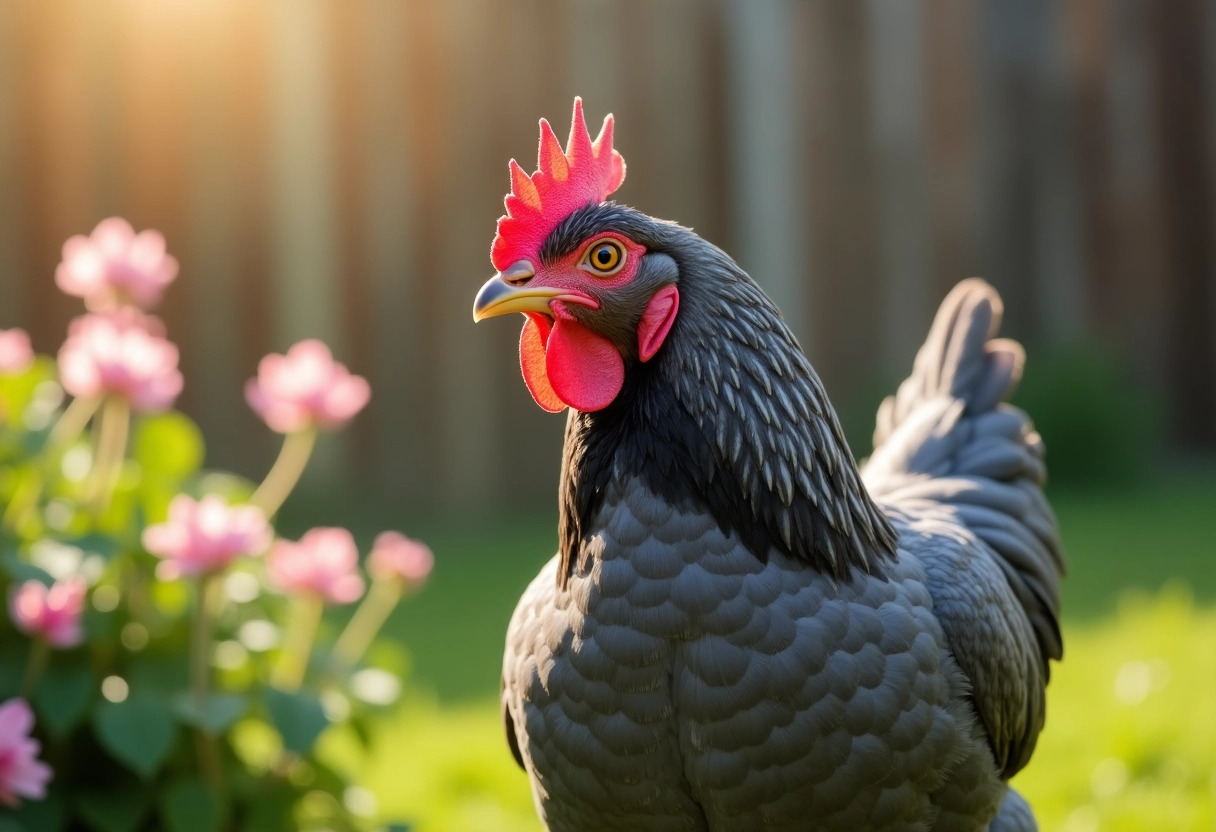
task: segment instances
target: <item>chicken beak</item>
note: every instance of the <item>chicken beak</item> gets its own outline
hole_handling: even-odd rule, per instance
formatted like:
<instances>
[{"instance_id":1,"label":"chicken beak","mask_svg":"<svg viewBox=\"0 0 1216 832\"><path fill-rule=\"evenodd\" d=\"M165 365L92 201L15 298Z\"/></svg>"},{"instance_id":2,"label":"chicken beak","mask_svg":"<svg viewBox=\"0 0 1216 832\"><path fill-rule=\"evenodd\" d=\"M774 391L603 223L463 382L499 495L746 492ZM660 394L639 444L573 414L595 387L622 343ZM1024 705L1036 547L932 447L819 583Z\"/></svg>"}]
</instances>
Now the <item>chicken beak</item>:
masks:
<instances>
[{"instance_id":1,"label":"chicken beak","mask_svg":"<svg viewBox=\"0 0 1216 832\"><path fill-rule=\"evenodd\" d=\"M504 279L500 272L484 284L477 294L473 309L473 317L475 322L488 318L514 312L535 312L551 315L550 304L554 299L564 294L563 290L549 287L541 287L513 286Z\"/></svg>"},{"instance_id":2,"label":"chicken beak","mask_svg":"<svg viewBox=\"0 0 1216 832\"><path fill-rule=\"evenodd\" d=\"M558 288L527 285L527 280L536 274L528 261L522 260L495 275L481 287L475 299L473 310L473 317L475 322L488 318L514 312L534 312L553 316L550 303L556 299L594 309L600 308L598 301L580 292Z\"/></svg>"}]
</instances>

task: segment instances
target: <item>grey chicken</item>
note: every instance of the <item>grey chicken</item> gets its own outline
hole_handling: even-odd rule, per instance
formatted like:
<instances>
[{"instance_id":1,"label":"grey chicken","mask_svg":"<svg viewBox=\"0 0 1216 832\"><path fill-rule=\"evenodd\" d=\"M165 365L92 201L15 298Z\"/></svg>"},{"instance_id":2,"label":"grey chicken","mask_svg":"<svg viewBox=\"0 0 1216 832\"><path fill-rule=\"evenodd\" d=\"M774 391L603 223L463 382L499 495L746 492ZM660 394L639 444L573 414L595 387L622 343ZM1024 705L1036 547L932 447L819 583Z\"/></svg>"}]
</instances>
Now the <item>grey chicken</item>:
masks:
<instances>
[{"instance_id":1,"label":"grey chicken","mask_svg":"<svg viewBox=\"0 0 1216 832\"><path fill-rule=\"evenodd\" d=\"M612 146L611 116L593 143L578 102L565 152L542 120L539 171L529 176L512 161L512 188L491 254L497 273L477 294L475 320L518 310L527 316L519 348L524 379L538 404L553 412L569 407L560 485L559 551L526 590L508 627L502 679L503 711L510 748L530 778L536 809L550 832L814 830L1031 830L1034 815L1006 781L1029 762L1044 721L1049 660L1062 657L1057 587L1064 567L1054 519L1041 490L1045 477L1042 443L1025 414L1005 402L1020 377L1024 355L1018 343L996 338L1002 307L996 291L978 279L963 282L945 300L907 380L879 408L873 456L858 470L817 375L773 304L728 255L685 228L605 200L624 178L624 162Z\"/></svg>"}]
</instances>

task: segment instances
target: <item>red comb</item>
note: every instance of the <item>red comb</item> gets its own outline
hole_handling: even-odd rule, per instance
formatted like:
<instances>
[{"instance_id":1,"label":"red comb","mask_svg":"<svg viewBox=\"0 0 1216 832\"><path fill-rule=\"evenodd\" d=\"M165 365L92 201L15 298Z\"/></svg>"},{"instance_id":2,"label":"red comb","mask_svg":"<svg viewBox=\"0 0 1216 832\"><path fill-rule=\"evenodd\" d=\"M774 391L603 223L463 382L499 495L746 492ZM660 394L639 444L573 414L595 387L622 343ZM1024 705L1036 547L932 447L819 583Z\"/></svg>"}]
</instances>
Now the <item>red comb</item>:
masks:
<instances>
[{"instance_id":1,"label":"red comb","mask_svg":"<svg viewBox=\"0 0 1216 832\"><path fill-rule=\"evenodd\" d=\"M500 272L519 260L534 258L546 237L564 219L577 209L589 204L601 202L622 184L625 174L625 164L622 155L612 148L613 118L611 114L605 117L600 133L594 141L590 138L584 119L581 98L575 97L570 135L564 153L547 120L541 119L537 170L529 177L513 158L510 163L512 189L505 199L507 214L499 219L491 253L491 262Z\"/></svg>"}]
</instances>

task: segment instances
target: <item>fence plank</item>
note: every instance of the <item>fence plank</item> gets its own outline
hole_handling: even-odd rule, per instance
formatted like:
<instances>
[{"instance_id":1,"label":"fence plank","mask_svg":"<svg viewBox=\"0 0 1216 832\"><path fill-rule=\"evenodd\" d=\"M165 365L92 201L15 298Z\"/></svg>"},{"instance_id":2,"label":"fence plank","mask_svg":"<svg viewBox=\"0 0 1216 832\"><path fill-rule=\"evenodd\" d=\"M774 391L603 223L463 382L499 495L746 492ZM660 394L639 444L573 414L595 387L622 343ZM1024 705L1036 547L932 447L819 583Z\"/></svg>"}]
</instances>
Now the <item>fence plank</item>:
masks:
<instances>
[{"instance_id":1,"label":"fence plank","mask_svg":"<svg viewBox=\"0 0 1216 832\"><path fill-rule=\"evenodd\" d=\"M1142 383L1162 397L1167 396L1164 349L1168 333L1162 281L1158 279L1165 267L1161 201L1155 161L1159 153L1153 118L1152 77L1154 73L1147 17L1152 0L1117 0L1110 9L1114 58L1108 69L1110 119L1107 127L1111 151L1112 231L1106 243L1115 251L1113 297L1107 302L1113 306L1111 338Z\"/></svg>"},{"instance_id":2,"label":"fence plank","mask_svg":"<svg viewBox=\"0 0 1216 832\"><path fill-rule=\"evenodd\" d=\"M273 333L282 346L305 337L319 337L341 350L339 322L333 311L339 308L337 221L335 202L333 77L330 31L323 4L296 4L286 0L276 0L272 7L271 49L272 189L274 226L272 285L274 305Z\"/></svg>"},{"instance_id":3,"label":"fence plank","mask_svg":"<svg viewBox=\"0 0 1216 832\"><path fill-rule=\"evenodd\" d=\"M366 209L364 169L367 163L372 86L366 83L370 33L367 23L375 7L366 2L325 5L325 25L330 34L331 124L336 232L339 264L333 277L337 290L335 314L341 335L343 362L365 376L373 365L376 343L374 331L366 322L375 292L369 277L370 264L368 234L371 218ZM383 451L375 424L379 422L385 386L379 377L372 379L374 400L346 436L349 443L349 464L356 476L377 479L373 471L383 467ZM392 18L381 18L382 25Z\"/></svg>"},{"instance_id":4,"label":"fence plank","mask_svg":"<svg viewBox=\"0 0 1216 832\"><path fill-rule=\"evenodd\" d=\"M951 286L965 277L980 275L978 207L978 148L979 104L977 100L977 5L971 0L932 0L924 5L925 22L924 37L930 202L933 301L944 296Z\"/></svg>"},{"instance_id":5,"label":"fence plank","mask_svg":"<svg viewBox=\"0 0 1216 832\"><path fill-rule=\"evenodd\" d=\"M99 172L105 168L99 135L106 99L100 88L101 73L95 73L95 27L105 29L101 5L81 8L58 2L14 4L25 44L17 53L16 83L18 87L19 163L25 171L18 200L28 225L28 324L40 349L55 349L62 340L66 322L81 311L79 300L60 294L52 279L63 241L73 234L89 232L100 217Z\"/></svg>"},{"instance_id":6,"label":"fence plank","mask_svg":"<svg viewBox=\"0 0 1216 832\"><path fill-rule=\"evenodd\" d=\"M438 324L430 354L440 371L434 389L442 417L432 438L442 451L436 481L437 492L448 505L488 503L506 484L496 447L506 439L505 428L486 392L494 389L492 375L503 372L494 347L497 335L484 326L475 328L471 316L471 299L480 278L487 276L486 255L487 223L484 215L467 207L479 204L490 183L502 182L501 160L492 159L480 137L491 131L489 92L480 81L499 60L494 46L499 42L482 5L474 0L458 0L444 5L441 35L452 105L447 112L444 155L433 162L443 171L442 194L436 194L444 221L441 233L425 244L439 248L444 279L437 280L435 319Z\"/></svg>"},{"instance_id":7,"label":"fence plank","mask_svg":"<svg viewBox=\"0 0 1216 832\"><path fill-rule=\"evenodd\" d=\"M184 404L200 423L209 441L209 463L222 467L238 466L256 477L269 462L272 440L254 429L256 422L244 404L243 383L254 372L256 356L250 356L241 335L264 327L257 302L265 283L264 271L249 267L245 253L258 236L263 214L257 210L261 191L255 172L243 169L242 158L252 151L243 119L242 99L259 97L249 82L260 74L244 72L242 57L261 53L252 47L261 22L254 6L231 0L192 7L191 38L181 52L189 72L184 94L188 103L188 151L184 163L185 239L170 242L183 267L171 294L190 310L181 360L187 383ZM215 332L232 333L235 337L212 338Z\"/></svg>"},{"instance_id":8,"label":"fence plank","mask_svg":"<svg viewBox=\"0 0 1216 832\"><path fill-rule=\"evenodd\" d=\"M887 370L893 373L905 371L924 336L935 299L929 269L932 260L930 222L925 208L929 203L924 115L925 104L922 7L916 4L899 4L870 0L867 10L872 41L871 56L872 101L881 225L880 229L882 281L884 286L882 339Z\"/></svg>"},{"instance_id":9,"label":"fence plank","mask_svg":"<svg viewBox=\"0 0 1216 832\"><path fill-rule=\"evenodd\" d=\"M373 474L385 493L407 504L422 499L423 484L416 471L423 449L418 431L410 428L416 422L418 405L427 401L417 370L427 349L419 322L422 313L417 292L423 280L416 254L426 243L416 234L424 205L418 179L418 133L421 127L411 81L416 71L411 41L405 37L412 23L405 6L392 0L377 0L361 24L366 53L361 79L365 101L356 127L365 135L358 151L363 163L358 175L359 201L350 207L362 233L348 227L347 248L365 245L369 285L363 306L347 305L348 328L364 328L371 352L361 356L360 366L365 366L373 385L373 401L366 415L370 426L361 430L376 450Z\"/></svg>"},{"instance_id":10,"label":"fence plank","mask_svg":"<svg viewBox=\"0 0 1216 832\"><path fill-rule=\"evenodd\" d=\"M813 278L808 250L819 241L807 239L808 217L803 161L808 152L800 127L802 122L793 54L798 33L792 27L794 6L778 0L763 0L753 3L725 3L726 41L729 64L728 89L732 208L729 221L736 226L734 258L766 289L801 342L810 346L809 283Z\"/></svg>"},{"instance_id":11,"label":"fence plank","mask_svg":"<svg viewBox=\"0 0 1216 832\"><path fill-rule=\"evenodd\" d=\"M802 93L809 105L810 223L812 241L810 247L797 240L801 256L812 263L815 336L811 355L838 407L845 408L864 393L868 398L886 390L879 382L882 310L878 229L880 225L872 122L869 32L865 6L846 0L802 5L803 16L799 30L807 45L806 88ZM858 405L868 411L872 405Z\"/></svg>"},{"instance_id":12,"label":"fence plank","mask_svg":"<svg viewBox=\"0 0 1216 832\"><path fill-rule=\"evenodd\" d=\"M19 98L26 92L18 81L27 43L23 43L21 21L18 8L11 4L0 4L0 77L11 80L0 85L0 200L0 328L29 325L30 267L24 241L28 233L24 207L19 195L23 193L25 172L20 160L19 116L22 104Z\"/></svg>"},{"instance_id":13,"label":"fence plank","mask_svg":"<svg viewBox=\"0 0 1216 832\"><path fill-rule=\"evenodd\" d=\"M1109 70L1112 59L1120 59L1112 51L1113 29L1109 0L1072 1L1067 6L1065 13L1068 50L1075 105L1077 177L1079 181L1085 255L1088 265L1088 313L1096 330L1106 335L1114 334L1118 328L1117 291L1120 266L1116 247L1110 243L1114 228L1110 126L1107 119L1110 99Z\"/></svg>"},{"instance_id":14,"label":"fence plank","mask_svg":"<svg viewBox=\"0 0 1216 832\"><path fill-rule=\"evenodd\" d=\"M1087 275L1078 173L1075 94L1068 66L1064 4L1047 4L1034 65L1037 103L1032 136L1035 174L1034 233L1036 244L1034 268L1028 277L1034 284L1035 316L1038 330L1048 342L1074 342L1088 334Z\"/></svg>"},{"instance_id":15,"label":"fence plank","mask_svg":"<svg viewBox=\"0 0 1216 832\"><path fill-rule=\"evenodd\" d=\"M1210 314L1214 304L1211 276L1214 264L1211 236L1216 216L1214 205L1212 135L1204 109L1208 99L1204 84L1204 9L1198 0L1186 0L1167 6L1153 4L1152 27L1156 60L1158 146L1169 150L1158 155L1161 181L1166 198L1163 205L1165 220L1167 309L1172 337L1168 340L1167 371L1172 380L1171 417L1177 436L1186 442L1211 446L1216 443L1216 387L1207 382L1216 377L1216 339Z\"/></svg>"},{"instance_id":16,"label":"fence plank","mask_svg":"<svg viewBox=\"0 0 1216 832\"><path fill-rule=\"evenodd\" d=\"M280 350L303 338L320 338L340 355L346 350L339 313L342 288L334 145L333 31L328 25L325 4L297 4L287 0L275 0L271 7L270 67L271 71L271 130L272 268L270 273L272 334ZM321 443L309 473L313 484L336 476L350 438L340 434Z\"/></svg>"}]
</instances>

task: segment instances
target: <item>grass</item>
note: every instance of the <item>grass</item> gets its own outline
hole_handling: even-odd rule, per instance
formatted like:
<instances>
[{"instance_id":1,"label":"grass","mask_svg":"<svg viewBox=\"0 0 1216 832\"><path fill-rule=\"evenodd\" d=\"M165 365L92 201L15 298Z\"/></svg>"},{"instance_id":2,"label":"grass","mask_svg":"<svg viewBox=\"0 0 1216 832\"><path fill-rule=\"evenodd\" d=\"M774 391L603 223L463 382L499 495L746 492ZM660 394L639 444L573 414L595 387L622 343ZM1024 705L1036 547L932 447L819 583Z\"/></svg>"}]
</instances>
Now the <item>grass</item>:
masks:
<instances>
[{"instance_id":1,"label":"grass","mask_svg":"<svg viewBox=\"0 0 1216 832\"><path fill-rule=\"evenodd\" d=\"M1014 781L1035 809L1042 828L1074 832L1139 832L1143 830L1211 830L1216 827L1216 610L1196 608L1187 589L1178 584L1153 597L1137 592L1125 595L1114 618L1066 629L1067 659L1055 669L1049 689L1048 724L1032 762Z\"/></svg>"},{"instance_id":2,"label":"grass","mask_svg":"<svg viewBox=\"0 0 1216 832\"><path fill-rule=\"evenodd\" d=\"M409 832L541 832L525 776L507 750L497 702L488 700L443 707L433 699L413 698L379 728L368 761L352 775L375 795L380 816L387 818L407 818L412 822ZM353 750L354 737L330 733L323 737L320 753L341 767L344 761L358 758Z\"/></svg>"},{"instance_id":3,"label":"grass","mask_svg":"<svg viewBox=\"0 0 1216 832\"><path fill-rule=\"evenodd\" d=\"M1052 492L1071 564L1063 595L1067 660L1055 668L1049 692L1049 721L1032 764L1015 782L1037 810L1042 828L1084 832L1154 829L1211 830L1216 821L1216 529L1216 474L1122 488ZM506 751L496 699L503 634L518 594L554 550L556 521L551 518L509 518L493 527L469 528L457 524L421 523L410 530L428 539L436 550L438 565L428 590L393 615L389 632L411 647L416 694L378 733L372 762L357 775L378 797L384 814L415 818L418 832L453 832L486 829L514 832L538 831L525 778ZM330 754L341 761L346 737L327 736Z\"/></svg>"}]
</instances>

